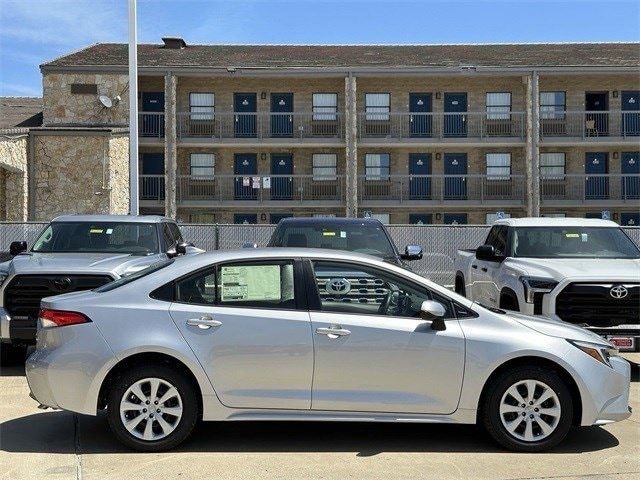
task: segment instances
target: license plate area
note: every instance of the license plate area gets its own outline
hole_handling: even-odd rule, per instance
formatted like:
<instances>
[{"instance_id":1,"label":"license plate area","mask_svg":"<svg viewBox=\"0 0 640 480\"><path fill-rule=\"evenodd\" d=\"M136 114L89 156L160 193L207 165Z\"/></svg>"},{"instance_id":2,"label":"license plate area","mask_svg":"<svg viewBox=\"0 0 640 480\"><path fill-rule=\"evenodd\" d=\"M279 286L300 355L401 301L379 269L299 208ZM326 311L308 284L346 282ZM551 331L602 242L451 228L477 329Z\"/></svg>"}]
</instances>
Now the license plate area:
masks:
<instances>
[{"instance_id":1,"label":"license plate area","mask_svg":"<svg viewBox=\"0 0 640 480\"><path fill-rule=\"evenodd\" d=\"M620 352L627 351L635 351L635 340L633 337L619 336L608 336L606 337Z\"/></svg>"}]
</instances>

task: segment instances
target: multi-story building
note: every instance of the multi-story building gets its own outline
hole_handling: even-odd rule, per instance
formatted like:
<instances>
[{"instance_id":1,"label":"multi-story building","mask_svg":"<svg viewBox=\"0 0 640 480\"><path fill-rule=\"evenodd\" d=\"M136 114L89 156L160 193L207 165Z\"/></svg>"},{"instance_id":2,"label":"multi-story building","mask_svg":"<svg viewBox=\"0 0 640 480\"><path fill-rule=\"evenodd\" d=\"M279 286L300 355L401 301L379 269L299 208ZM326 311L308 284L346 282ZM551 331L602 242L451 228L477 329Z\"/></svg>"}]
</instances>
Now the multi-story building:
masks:
<instances>
[{"instance_id":1,"label":"multi-story building","mask_svg":"<svg viewBox=\"0 0 640 480\"><path fill-rule=\"evenodd\" d=\"M165 38L162 45L139 45L139 187L141 212L162 212L188 222L269 223L290 215L361 215L369 213L391 223L486 223L499 212L513 216L536 215L601 216L604 212L621 223L640 225L640 47L638 43L384 46L188 45L180 38ZM128 123L127 46L123 44L97 44L42 65L44 92L43 127L35 134L45 139L50 130L78 129L90 136L100 130L106 140L86 148L103 148L103 163L91 155L92 173L101 168L109 183L107 189L125 192L127 179L119 136ZM87 152L74 148L59 159L61 171L83 167ZM30 218L41 216L37 206L47 203L35 200ZM106 95L113 105L108 109L97 96ZM36 165L31 176L43 177ZM78 185L79 192L97 190Z\"/></svg>"}]
</instances>

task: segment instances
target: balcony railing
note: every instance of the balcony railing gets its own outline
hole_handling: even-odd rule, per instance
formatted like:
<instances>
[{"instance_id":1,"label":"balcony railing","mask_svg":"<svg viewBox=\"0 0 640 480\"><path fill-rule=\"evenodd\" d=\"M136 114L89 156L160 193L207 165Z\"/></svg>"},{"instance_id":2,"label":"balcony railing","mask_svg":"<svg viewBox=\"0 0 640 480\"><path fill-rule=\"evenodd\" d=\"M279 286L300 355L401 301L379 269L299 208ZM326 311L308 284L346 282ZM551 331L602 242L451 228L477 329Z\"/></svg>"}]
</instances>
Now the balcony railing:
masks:
<instances>
[{"instance_id":1,"label":"balcony railing","mask_svg":"<svg viewBox=\"0 0 640 480\"><path fill-rule=\"evenodd\" d=\"M315 177L311 175L232 175L198 176L183 175L177 178L177 202L274 202L332 202L341 203L344 197L344 176ZM152 176L142 176L142 185L148 177L148 193L162 190L163 182ZM142 188L141 194L145 192Z\"/></svg>"},{"instance_id":2,"label":"balcony railing","mask_svg":"<svg viewBox=\"0 0 640 480\"><path fill-rule=\"evenodd\" d=\"M140 200L160 202L163 202L165 197L165 180L164 175L141 175L139 178L139 196Z\"/></svg>"},{"instance_id":3,"label":"balcony railing","mask_svg":"<svg viewBox=\"0 0 640 480\"><path fill-rule=\"evenodd\" d=\"M360 138L428 139L459 138L475 138L498 137L524 138L525 134L524 125L524 112L514 112L503 114L489 114L482 112L445 113L441 112L429 113L408 113L404 112L378 113L366 113L360 112L358 116L358 130Z\"/></svg>"},{"instance_id":4,"label":"balcony railing","mask_svg":"<svg viewBox=\"0 0 640 480\"><path fill-rule=\"evenodd\" d=\"M572 137L576 138L618 137L629 137L640 136L640 112L610 111L560 111L548 113L541 112L540 125L540 137Z\"/></svg>"},{"instance_id":5,"label":"balcony railing","mask_svg":"<svg viewBox=\"0 0 640 480\"><path fill-rule=\"evenodd\" d=\"M563 175L545 176L540 179L541 200L550 202L559 201L582 202L611 200L638 204L640 199L640 174L604 174L600 175L582 174L567 174Z\"/></svg>"},{"instance_id":6,"label":"balcony railing","mask_svg":"<svg viewBox=\"0 0 640 480\"><path fill-rule=\"evenodd\" d=\"M277 139L343 139L344 135L343 117L341 113L231 113L217 112L213 114L177 113L178 137L184 138L243 139L262 139L266 138Z\"/></svg>"},{"instance_id":7,"label":"balcony railing","mask_svg":"<svg viewBox=\"0 0 640 480\"><path fill-rule=\"evenodd\" d=\"M468 201L484 203L489 202L524 202L525 180L524 175L493 176L481 175L391 175L387 176L373 175L359 177L358 195L361 202L374 201L393 201L401 203L413 203L421 201L433 202Z\"/></svg>"},{"instance_id":8,"label":"balcony railing","mask_svg":"<svg viewBox=\"0 0 640 480\"><path fill-rule=\"evenodd\" d=\"M160 138L164 137L165 129L165 119L164 112L142 112L138 114L139 120L138 128L139 136L142 137Z\"/></svg>"}]
</instances>

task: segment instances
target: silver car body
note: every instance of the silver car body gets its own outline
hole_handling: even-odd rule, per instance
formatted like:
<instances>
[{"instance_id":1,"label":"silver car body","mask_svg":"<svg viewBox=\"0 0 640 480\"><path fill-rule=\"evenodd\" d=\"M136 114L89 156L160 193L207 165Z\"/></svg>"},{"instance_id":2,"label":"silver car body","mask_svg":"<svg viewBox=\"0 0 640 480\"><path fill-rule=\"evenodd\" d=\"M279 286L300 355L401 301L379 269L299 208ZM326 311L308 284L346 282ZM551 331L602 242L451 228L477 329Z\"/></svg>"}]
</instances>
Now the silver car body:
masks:
<instances>
[{"instance_id":1,"label":"silver car body","mask_svg":"<svg viewBox=\"0 0 640 480\"><path fill-rule=\"evenodd\" d=\"M602 424L628 418L630 364L615 355L607 367L569 343L566 339L607 344L601 337L576 326L522 315L495 313L402 268L368 256L335 251L287 248L217 252L176 259L172 265L106 293L80 292L45 299L41 307L82 312L91 319L92 323L39 330L36 350L26 361L26 375L33 395L41 404L89 415L98 413L100 388L111 369L129 356L149 352L167 355L182 363L193 375L202 394L203 420L335 420L475 423L482 391L490 375L504 363L524 356L552 361L570 374L579 392L581 404L580 425ZM303 258L336 260L368 265L401 276L453 300L477 313L478 317L446 320L446 331L431 330L430 322L421 319L332 313L303 310L283 310L192 305L154 300L148 293L174 279L218 262L276 258ZM203 329L186 323L188 319L209 316L222 323L218 328ZM350 331L348 337L331 338L316 331L338 325Z\"/></svg>"}]
</instances>

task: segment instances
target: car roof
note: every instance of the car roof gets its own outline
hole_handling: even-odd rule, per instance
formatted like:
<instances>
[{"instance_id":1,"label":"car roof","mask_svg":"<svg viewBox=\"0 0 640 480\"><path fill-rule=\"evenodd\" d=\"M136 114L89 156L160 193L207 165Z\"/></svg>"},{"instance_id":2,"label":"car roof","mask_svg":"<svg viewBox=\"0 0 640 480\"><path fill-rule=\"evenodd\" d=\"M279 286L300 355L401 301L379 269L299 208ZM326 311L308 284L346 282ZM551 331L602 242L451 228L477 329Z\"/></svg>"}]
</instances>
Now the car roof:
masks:
<instances>
[{"instance_id":1,"label":"car roof","mask_svg":"<svg viewBox=\"0 0 640 480\"><path fill-rule=\"evenodd\" d=\"M335 217L290 217L280 220L279 225L293 225L297 226L316 225L336 226L343 225L362 225L369 224L378 226L383 224L378 219L372 218L357 218Z\"/></svg>"},{"instance_id":2,"label":"car roof","mask_svg":"<svg viewBox=\"0 0 640 480\"><path fill-rule=\"evenodd\" d=\"M524 218L519 218L503 219L495 221L493 225L505 225L515 227L619 227L619 225L613 221L598 219L591 219L575 217L526 217Z\"/></svg>"},{"instance_id":3,"label":"car roof","mask_svg":"<svg viewBox=\"0 0 640 480\"><path fill-rule=\"evenodd\" d=\"M158 223L164 221L175 222L172 219L157 215L62 215L53 219L52 222L100 222L123 223Z\"/></svg>"}]
</instances>

